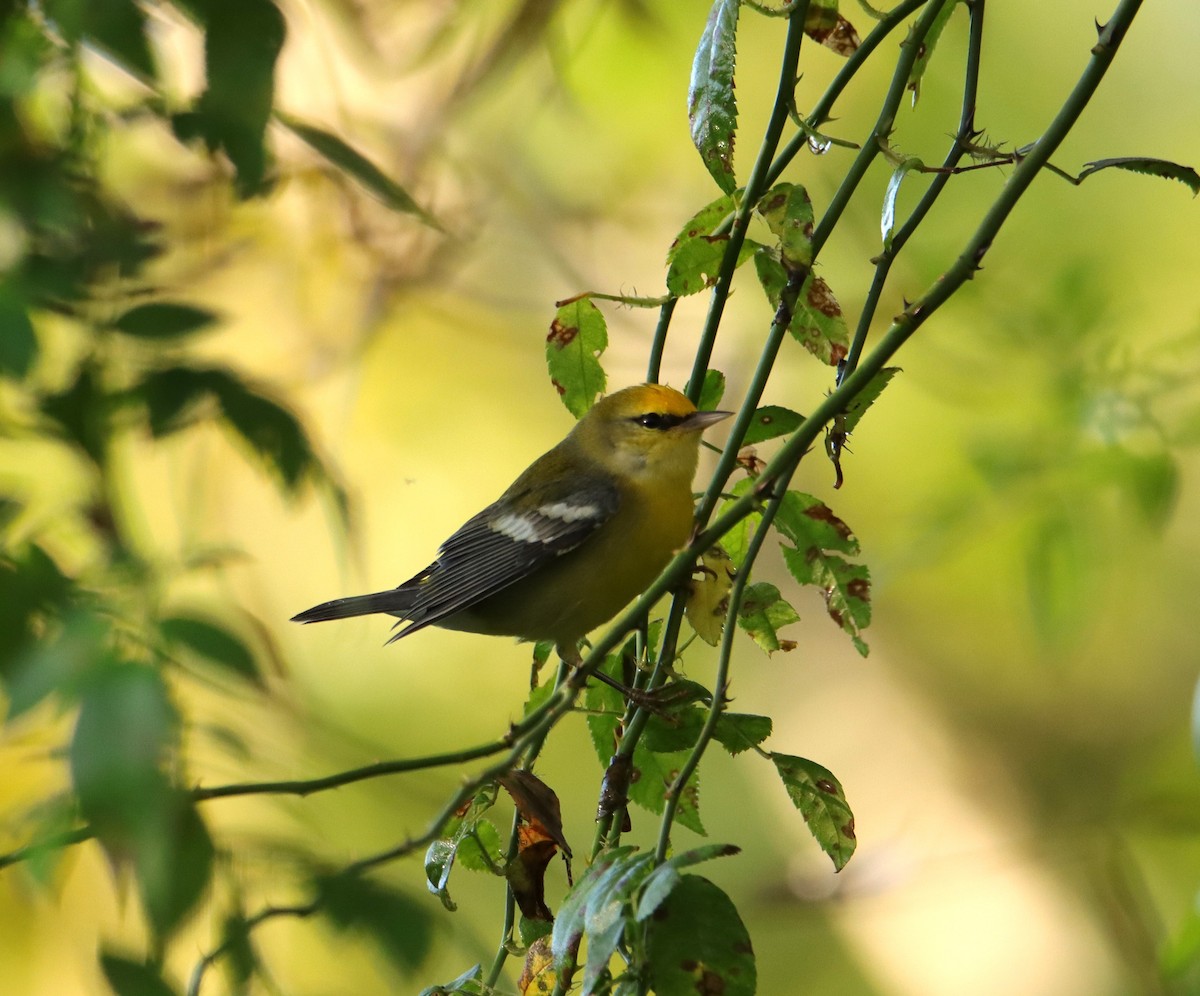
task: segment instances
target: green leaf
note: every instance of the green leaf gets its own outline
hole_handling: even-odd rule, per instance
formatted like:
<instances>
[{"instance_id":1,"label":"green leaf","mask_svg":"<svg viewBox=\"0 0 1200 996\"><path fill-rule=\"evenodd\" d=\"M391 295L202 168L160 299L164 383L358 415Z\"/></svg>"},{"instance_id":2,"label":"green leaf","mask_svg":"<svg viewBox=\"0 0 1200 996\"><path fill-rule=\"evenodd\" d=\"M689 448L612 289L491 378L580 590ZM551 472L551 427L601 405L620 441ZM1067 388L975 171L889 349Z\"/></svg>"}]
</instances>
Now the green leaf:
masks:
<instances>
[{"instance_id":1,"label":"green leaf","mask_svg":"<svg viewBox=\"0 0 1200 996\"><path fill-rule=\"evenodd\" d=\"M113 323L114 329L132 337L147 339L175 339L184 337L209 327L218 321L218 316L207 310L187 305L169 302L153 302L137 306L119 316Z\"/></svg>"},{"instance_id":2,"label":"green leaf","mask_svg":"<svg viewBox=\"0 0 1200 996\"><path fill-rule=\"evenodd\" d=\"M725 392L726 380L725 376L720 370L710 369L706 371L697 406L699 410L704 411L716 410L716 406L720 404Z\"/></svg>"},{"instance_id":3,"label":"green leaf","mask_svg":"<svg viewBox=\"0 0 1200 996\"><path fill-rule=\"evenodd\" d=\"M1166 160L1142 157L1120 157L1089 162L1077 178L1080 182L1087 177L1105 169L1115 168L1160 178L1176 180L1183 183L1190 188L1194 196L1200 194L1200 176L1194 168Z\"/></svg>"},{"instance_id":4,"label":"green leaf","mask_svg":"<svg viewBox=\"0 0 1200 996\"><path fill-rule=\"evenodd\" d=\"M405 189L370 160L336 135L277 111L276 118L330 163L354 179L392 210L415 215L427 225L441 231L441 227L433 217L413 199Z\"/></svg>"},{"instance_id":5,"label":"green leaf","mask_svg":"<svg viewBox=\"0 0 1200 996\"><path fill-rule=\"evenodd\" d=\"M741 849L734 845L713 843L677 854L656 868L644 882L635 915L636 920L640 922L652 915L683 880L678 869L692 866L712 859L739 854Z\"/></svg>"},{"instance_id":6,"label":"green leaf","mask_svg":"<svg viewBox=\"0 0 1200 996\"><path fill-rule=\"evenodd\" d=\"M0 375L20 379L26 376L32 368L38 352L38 341L23 297L10 286L0 284Z\"/></svg>"},{"instance_id":7,"label":"green leaf","mask_svg":"<svg viewBox=\"0 0 1200 996\"><path fill-rule=\"evenodd\" d=\"M813 207L805 188L798 184L780 183L764 194L757 204L757 210L767 223L771 231L779 240L781 256L786 269L795 269L811 266L813 259L812 239L814 223Z\"/></svg>"},{"instance_id":8,"label":"green leaf","mask_svg":"<svg viewBox=\"0 0 1200 996\"><path fill-rule=\"evenodd\" d=\"M223 961L234 984L231 988L236 992L244 991L247 983L260 968L260 962L250 938L250 927L242 910L238 909L226 916L221 927L221 946L224 953Z\"/></svg>"},{"instance_id":9,"label":"green leaf","mask_svg":"<svg viewBox=\"0 0 1200 996\"><path fill-rule=\"evenodd\" d=\"M606 322L598 308L589 299L581 298L559 307L551 326L546 345L546 358L550 377L563 402L576 418L583 417L606 388L606 376L599 360L608 343Z\"/></svg>"},{"instance_id":10,"label":"green leaf","mask_svg":"<svg viewBox=\"0 0 1200 996\"><path fill-rule=\"evenodd\" d=\"M45 629L50 620L60 616L74 601L75 583L61 571L53 559L37 543L22 547L15 545L9 550L0 550L0 632L6 635L0 647L0 680L9 681L19 670L18 664L28 649L33 649L35 643L44 645L53 641Z\"/></svg>"},{"instance_id":11,"label":"green leaf","mask_svg":"<svg viewBox=\"0 0 1200 996\"><path fill-rule=\"evenodd\" d=\"M755 510L738 522L721 539L721 545L739 571L743 566L750 541L761 523L762 513ZM722 514L740 498L750 492L756 484L755 478L746 477L738 480L730 490L731 498L723 503L719 514Z\"/></svg>"},{"instance_id":12,"label":"green leaf","mask_svg":"<svg viewBox=\"0 0 1200 996\"><path fill-rule=\"evenodd\" d=\"M96 372L90 364L84 364L79 370L73 383L66 389L56 394L42 397L40 404L41 412L55 423L55 428L61 436L78 446L99 468L106 463L111 429L112 400L99 381Z\"/></svg>"},{"instance_id":13,"label":"green leaf","mask_svg":"<svg viewBox=\"0 0 1200 996\"><path fill-rule=\"evenodd\" d=\"M657 753L651 750L640 740L635 748L633 760L634 774L629 793L630 800L656 814L661 814L664 809L667 792L688 756L688 751ZM699 815L699 779L697 771L693 771L681 793L676 810L676 821L700 835L706 834Z\"/></svg>"},{"instance_id":14,"label":"green leaf","mask_svg":"<svg viewBox=\"0 0 1200 996\"><path fill-rule=\"evenodd\" d=\"M204 400L213 396L222 375L229 376L222 371L218 376L211 370L188 367L172 367L147 373L142 380L125 394L124 400L140 402L145 405L149 430L157 440L190 424Z\"/></svg>"},{"instance_id":15,"label":"green leaf","mask_svg":"<svg viewBox=\"0 0 1200 996\"><path fill-rule=\"evenodd\" d=\"M788 330L806 349L824 363L836 366L848 353L849 331L840 306L826 282L814 273L810 273L801 287ZM756 270L761 284L772 306L778 308L787 277L784 267L772 251L759 249L755 255Z\"/></svg>"},{"instance_id":16,"label":"green leaf","mask_svg":"<svg viewBox=\"0 0 1200 996\"><path fill-rule=\"evenodd\" d=\"M261 687L263 679L253 654L242 640L218 624L195 616L175 615L162 620L159 628L169 642L187 647L201 657L238 677Z\"/></svg>"},{"instance_id":17,"label":"green leaf","mask_svg":"<svg viewBox=\"0 0 1200 996\"><path fill-rule=\"evenodd\" d=\"M116 996L175 996L176 990L168 984L154 965L139 961L108 951L101 951L99 960L105 979Z\"/></svg>"},{"instance_id":18,"label":"green leaf","mask_svg":"<svg viewBox=\"0 0 1200 996\"><path fill-rule=\"evenodd\" d=\"M184 923L206 893L216 853L212 839L197 809L186 792L175 790L154 837L147 835L141 840L135 859L139 888L149 921L158 937L167 939Z\"/></svg>"},{"instance_id":19,"label":"green leaf","mask_svg":"<svg viewBox=\"0 0 1200 996\"><path fill-rule=\"evenodd\" d=\"M744 751L758 746L770 736L773 726L770 717L749 714L731 713L723 713L719 719L713 737L734 756Z\"/></svg>"},{"instance_id":20,"label":"green leaf","mask_svg":"<svg viewBox=\"0 0 1200 996\"><path fill-rule=\"evenodd\" d=\"M647 919L647 964L651 987L657 996L694 996L698 993L720 993L724 996L754 996L757 982L756 964L749 935L733 903L719 887L699 876L683 875L652 918Z\"/></svg>"},{"instance_id":21,"label":"green leaf","mask_svg":"<svg viewBox=\"0 0 1200 996\"><path fill-rule=\"evenodd\" d=\"M774 526L799 549L813 555L821 551L832 550L854 555L859 554L859 543L848 525L838 517L819 499L811 495L795 491L789 491L784 496L777 511Z\"/></svg>"},{"instance_id":22,"label":"green leaf","mask_svg":"<svg viewBox=\"0 0 1200 996\"><path fill-rule=\"evenodd\" d=\"M803 758L773 753L771 758L793 803L800 812L816 842L831 859L837 872L846 866L856 847L854 819L840 783L825 767Z\"/></svg>"},{"instance_id":23,"label":"green leaf","mask_svg":"<svg viewBox=\"0 0 1200 996\"><path fill-rule=\"evenodd\" d=\"M723 191L731 194L737 186L733 166L733 156L737 122L737 109L734 88L734 75L736 59L736 33L740 0L715 0L694 57L688 95L688 109L692 140L709 172Z\"/></svg>"},{"instance_id":24,"label":"green leaf","mask_svg":"<svg viewBox=\"0 0 1200 996\"><path fill-rule=\"evenodd\" d=\"M811 584L821 589L825 599L827 612L831 619L849 635L856 648L863 657L867 656L868 647L860 632L869 625L871 614L869 569L864 565L851 564L836 555L827 555L817 551L804 552L785 546L783 552L785 562L794 577L802 584Z\"/></svg>"},{"instance_id":25,"label":"green leaf","mask_svg":"<svg viewBox=\"0 0 1200 996\"><path fill-rule=\"evenodd\" d=\"M782 627L798 621L800 617L794 608L781 597L778 587L766 582L749 584L745 590L738 616L738 623L766 653L771 654L777 651L794 649L796 642L779 638L778 631Z\"/></svg>"},{"instance_id":26,"label":"green leaf","mask_svg":"<svg viewBox=\"0 0 1200 996\"><path fill-rule=\"evenodd\" d=\"M676 296L690 295L710 287L715 283L729 243L729 233L714 234L736 209L735 195L725 195L705 206L687 222L672 244L667 255L668 270L666 280L668 290ZM754 251L755 244L747 240L743 242L736 265L741 266Z\"/></svg>"},{"instance_id":27,"label":"green leaf","mask_svg":"<svg viewBox=\"0 0 1200 996\"><path fill-rule=\"evenodd\" d=\"M185 141L197 136L204 140L209 149L224 151L237 172L237 191L243 199L265 191L268 159L263 139L273 106L275 65L286 35L286 22L273 0L191 0L188 8L201 16L205 26L205 63L207 86L193 112L175 116L176 136Z\"/></svg>"},{"instance_id":28,"label":"green leaf","mask_svg":"<svg viewBox=\"0 0 1200 996\"><path fill-rule=\"evenodd\" d=\"M848 434L854 431L866 410L875 402L896 374L900 372L902 368L896 367L885 367L872 377L864 388L846 407L844 418L843 431Z\"/></svg>"},{"instance_id":29,"label":"green leaf","mask_svg":"<svg viewBox=\"0 0 1200 996\"><path fill-rule=\"evenodd\" d=\"M582 992L591 993L604 972L621 939L626 923L626 916L634 893L651 869L654 858L652 853L627 855L617 860L598 877L588 896L584 913L584 929L588 941Z\"/></svg>"},{"instance_id":30,"label":"green leaf","mask_svg":"<svg viewBox=\"0 0 1200 996\"><path fill-rule=\"evenodd\" d=\"M419 966L429 954L432 938L432 922L427 911L406 894L364 876L344 873L318 873L313 880L317 902L325 916L337 929L360 931L370 936L398 969L407 973Z\"/></svg>"},{"instance_id":31,"label":"green leaf","mask_svg":"<svg viewBox=\"0 0 1200 996\"><path fill-rule=\"evenodd\" d=\"M450 982L433 986L422 989L418 996L449 996L456 993L470 994L470 996L482 996L485 992L482 983L482 970L481 965L477 964ZM531 990L530 996L534 996Z\"/></svg>"},{"instance_id":32,"label":"green leaf","mask_svg":"<svg viewBox=\"0 0 1200 996\"><path fill-rule=\"evenodd\" d=\"M469 831L462 834L458 847L458 857L462 866L473 871L490 872L497 868L502 867L504 859L504 846L498 829L491 820L480 818L474 821Z\"/></svg>"},{"instance_id":33,"label":"green leaf","mask_svg":"<svg viewBox=\"0 0 1200 996\"><path fill-rule=\"evenodd\" d=\"M920 42L918 53L908 78L907 87L912 93L914 107L919 97L920 85L944 29L956 7L958 0L950 0L935 16L933 21L924 37Z\"/></svg>"},{"instance_id":34,"label":"green leaf","mask_svg":"<svg viewBox=\"0 0 1200 996\"><path fill-rule=\"evenodd\" d=\"M622 846L601 853L566 895L554 921L551 950L556 966L562 969L584 930L588 901L597 885L612 867L622 862L637 850L631 846Z\"/></svg>"},{"instance_id":35,"label":"green leaf","mask_svg":"<svg viewBox=\"0 0 1200 996\"><path fill-rule=\"evenodd\" d=\"M85 0L45 0L45 11L68 43L87 40L111 55L127 70L147 82L153 83L157 77L154 62L146 37L146 17L140 6L132 0L104 0L100 2Z\"/></svg>"},{"instance_id":36,"label":"green leaf","mask_svg":"<svg viewBox=\"0 0 1200 996\"><path fill-rule=\"evenodd\" d=\"M655 754L672 753L690 750L696 743L707 716L708 710L693 703L689 703L685 707L651 715L644 728L643 739L648 749Z\"/></svg>"},{"instance_id":37,"label":"green leaf","mask_svg":"<svg viewBox=\"0 0 1200 996\"><path fill-rule=\"evenodd\" d=\"M749 425L742 445L754 445L775 438L789 434L803 423L805 417L785 407L771 405L759 407Z\"/></svg>"},{"instance_id":38,"label":"green leaf","mask_svg":"<svg viewBox=\"0 0 1200 996\"><path fill-rule=\"evenodd\" d=\"M3 662L7 680L8 707L5 722L11 723L55 693L67 701L72 698L91 669L101 665L109 659L107 644L110 634L106 620L90 613L76 610L67 617L61 627L15 652L11 662ZM15 637L17 630L1 630ZM0 596L8 585L0 586Z\"/></svg>"},{"instance_id":39,"label":"green leaf","mask_svg":"<svg viewBox=\"0 0 1200 996\"><path fill-rule=\"evenodd\" d=\"M319 475L320 467L306 432L295 415L282 405L254 389L233 374L227 373L213 381L213 385L226 423L276 477L287 493L295 495L307 478Z\"/></svg>"},{"instance_id":40,"label":"green leaf","mask_svg":"<svg viewBox=\"0 0 1200 996\"><path fill-rule=\"evenodd\" d=\"M924 162L915 156L903 160L893 172L889 180L885 193L881 215L881 230L884 247L886 251L891 252L895 223L895 211L896 201L902 181L910 170L924 168Z\"/></svg>"}]
</instances>

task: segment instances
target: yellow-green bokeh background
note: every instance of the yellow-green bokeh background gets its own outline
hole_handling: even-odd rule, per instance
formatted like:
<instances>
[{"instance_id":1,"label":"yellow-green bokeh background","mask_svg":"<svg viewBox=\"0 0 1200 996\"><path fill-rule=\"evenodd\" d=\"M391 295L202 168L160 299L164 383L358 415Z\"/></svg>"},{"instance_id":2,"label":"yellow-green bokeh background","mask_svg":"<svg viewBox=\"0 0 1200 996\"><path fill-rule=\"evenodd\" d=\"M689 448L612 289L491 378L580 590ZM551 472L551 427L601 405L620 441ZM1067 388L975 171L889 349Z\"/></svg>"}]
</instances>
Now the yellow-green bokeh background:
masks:
<instances>
[{"instance_id":1,"label":"yellow-green bokeh background","mask_svg":"<svg viewBox=\"0 0 1200 996\"><path fill-rule=\"evenodd\" d=\"M734 663L735 708L775 717L774 749L817 759L841 777L857 818L859 853L835 878L765 762L712 756L702 769L702 815L712 838L741 844L744 854L706 869L739 903L758 951L761 993L1077 996L1164 991L1156 963L1200 894L1200 802L1189 720L1200 655L1196 632L1200 413L1197 205L1184 187L1110 170L1077 187L1041 177L999 236L979 273L898 357L904 370L854 437L841 492L819 456L803 464L796 485L823 497L857 532L875 581L870 657L862 661L811 596L798 594L797 650L768 659L744 640ZM247 556L222 574L172 593L243 626L235 605L263 620L283 652L269 699L240 701L190 688L182 705L194 732L193 776L204 783L313 776L374 760L464 747L499 735L522 708L528 648L437 630L387 648L378 618L300 629L285 620L318 600L395 584L426 563L439 542L571 425L545 376L541 349L555 300L587 289L660 294L665 250L684 219L716 193L688 140L685 87L706 3L674 4L563 3L543 37L456 96L504 29L512 4L291 3L278 105L334 130L401 175L453 235L444 239L322 175L302 146L274 135L286 179L265 201L234 205L210 180L208 164L153 127L116 132L105 164L112 183L144 214L163 220L176 247L160 275L228 317L200 351L278 387L340 470L354 497L359 531L345 544L319 501L288 506L216 431L124 450L128 502L145 548L165 556L205 544L233 544ZM1054 161L1070 171L1107 156L1143 154L1200 164L1200 23L1190 2L1147 2L1102 88ZM140 942L135 899L115 893L100 851L87 844L68 854L49 893L8 871L0 882L0 993L101 992L96 946ZM458 872L453 916L428 900L438 924L434 962L399 986L375 948L305 921L263 928L260 948L285 993L415 992L493 954L503 896L499 882ZM1106 8L1070 2L990 4L977 123L1009 149L1035 140L1081 71ZM384 780L300 800L213 802L204 811L231 844L302 842L335 860L350 861L420 831L460 777L454 770ZM957 177L896 268L880 321L921 293L951 261L1004 181L1002 169ZM895 139L904 152L938 160L955 125L966 17L953 20L915 110L904 107ZM822 257L823 274L854 317L870 278L887 169L877 164ZM554 732L538 771L562 797L567 838L586 855L600 771L580 719ZM773 92L783 24L745 11L739 52L740 176L747 170ZM48 753L65 729L47 710L7 736L0 803L12 812L55 786L61 768ZM1142 424L1113 417L1144 403L1166 429L1179 480L1161 523L1139 513L1126 475L1105 462L1113 447L1160 462L1166 445ZM739 399L771 315L748 273L737 285L714 360ZM72 500L73 478L64 460L4 444L4 473L39 495L43 522ZM610 384L640 380L656 314L608 307ZM831 133L864 136L887 81L898 34L838 106ZM830 386L830 373L793 348L782 356L766 400L805 410ZM785 177L806 184L820 213L850 158L837 150L798 159ZM705 301L679 304L663 379L683 386ZM181 93L196 85L199 49L189 31L163 20L158 39ZM257 902L295 899L291 867L247 857L239 871ZM808 107L839 65L835 55L806 46L797 102ZM180 979L213 936L206 912L177 945L171 966ZM423 899L423 870L411 859L386 873ZM237 731L247 750L233 752L205 733L210 723ZM635 811L634 842L652 842L656 819ZM778 558L766 557L761 573L788 589ZM566 883L554 864L547 898L557 907ZM686 666L702 682L713 662L700 652ZM900 210L913 206L922 180L909 177ZM123 84L97 67L119 101Z\"/></svg>"}]
</instances>

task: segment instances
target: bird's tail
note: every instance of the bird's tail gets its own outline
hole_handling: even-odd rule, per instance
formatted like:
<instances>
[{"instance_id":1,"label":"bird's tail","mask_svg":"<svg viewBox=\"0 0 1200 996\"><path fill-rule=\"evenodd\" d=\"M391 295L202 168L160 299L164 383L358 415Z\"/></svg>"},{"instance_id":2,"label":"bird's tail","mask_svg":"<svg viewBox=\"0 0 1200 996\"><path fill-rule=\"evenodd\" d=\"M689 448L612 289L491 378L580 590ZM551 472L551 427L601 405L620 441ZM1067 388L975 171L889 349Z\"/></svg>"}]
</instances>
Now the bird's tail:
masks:
<instances>
[{"instance_id":1,"label":"bird's tail","mask_svg":"<svg viewBox=\"0 0 1200 996\"><path fill-rule=\"evenodd\" d=\"M294 616L291 621L304 624L376 613L386 613L406 618L414 600L414 593L401 588L397 588L369 594L340 598L317 605Z\"/></svg>"}]
</instances>

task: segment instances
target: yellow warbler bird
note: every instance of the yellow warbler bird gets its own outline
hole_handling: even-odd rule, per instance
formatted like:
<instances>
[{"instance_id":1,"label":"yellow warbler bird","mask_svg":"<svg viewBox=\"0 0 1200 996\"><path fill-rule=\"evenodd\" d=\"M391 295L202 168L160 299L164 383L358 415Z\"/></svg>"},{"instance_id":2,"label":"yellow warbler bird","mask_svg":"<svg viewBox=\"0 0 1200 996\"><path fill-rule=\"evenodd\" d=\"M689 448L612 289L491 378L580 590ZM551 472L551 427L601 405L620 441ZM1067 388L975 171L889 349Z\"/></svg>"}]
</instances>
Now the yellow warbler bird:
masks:
<instances>
[{"instance_id":1,"label":"yellow warbler bird","mask_svg":"<svg viewBox=\"0 0 1200 996\"><path fill-rule=\"evenodd\" d=\"M473 517L441 545L436 561L396 589L328 601L294 616L293 621L308 623L374 613L388 613L408 623L392 641L430 625L475 633L554 641L563 660L578 661L578 643L587 633L608 620L647 587L689 537L694 509L691 489L702 431L732 414L724 411L699 411L682 393L661 385L647 384L624 389L599 400L560 443L535 461L495 502Z\"/></svg>"}]
</instances>

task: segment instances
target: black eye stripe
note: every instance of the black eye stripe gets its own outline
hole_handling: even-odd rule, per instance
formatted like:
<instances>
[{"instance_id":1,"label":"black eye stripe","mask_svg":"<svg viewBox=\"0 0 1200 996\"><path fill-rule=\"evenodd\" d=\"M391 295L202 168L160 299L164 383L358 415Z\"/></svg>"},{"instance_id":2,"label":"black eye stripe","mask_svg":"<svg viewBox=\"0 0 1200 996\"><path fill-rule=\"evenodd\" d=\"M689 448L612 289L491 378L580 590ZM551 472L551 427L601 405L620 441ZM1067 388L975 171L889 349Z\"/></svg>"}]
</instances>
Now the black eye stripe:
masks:
<instances>
[{"instance_id":1,"label":"black eye stripe","mask_svg":"<svg viewBox=\"0 0 1200 996\"><path fill-rule=\"evenodd\" d=\"M655 430L667 430L680 424L685 420L685 416L654 412L649 412L634 417L632 420L644 428Z\"/></svg>"}]
</instances>

